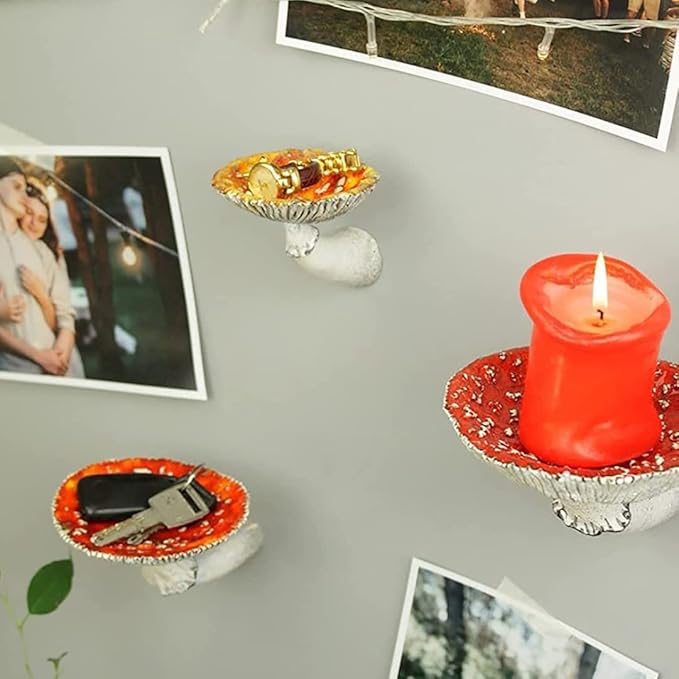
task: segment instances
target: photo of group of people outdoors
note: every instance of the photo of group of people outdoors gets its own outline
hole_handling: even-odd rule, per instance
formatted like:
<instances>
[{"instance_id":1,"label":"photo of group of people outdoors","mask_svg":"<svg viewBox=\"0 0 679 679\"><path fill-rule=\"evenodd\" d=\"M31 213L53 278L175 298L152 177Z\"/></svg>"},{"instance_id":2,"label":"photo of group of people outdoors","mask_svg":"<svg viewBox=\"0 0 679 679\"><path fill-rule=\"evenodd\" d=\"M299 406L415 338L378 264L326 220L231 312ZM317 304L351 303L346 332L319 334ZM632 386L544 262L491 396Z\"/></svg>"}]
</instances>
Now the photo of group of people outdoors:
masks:
<instances>
[{"instance_id":1,"label":"photo of group of people outdoors","mask_svg":"<svg viewBox=\"0 0 679 679\"><path fill-rule=\"evenodd\" d=\"M679 0L374 0L371 5L421 16L487 20L477 24L435 25L426 21L376 19L377 56L368 56L366 19L361 13L306 1L282 2L280 10L277 41L281 44L400 71L481 92L573 120L664 151L667 145L677 89L673 64L676 29L661 27L666 21L679 19ZM659 26L630 25L629 30L600 30L591 21L606 20L624 24L628 21L655 21ZM521 24L521 20L537 22L544 20L543 24ZM493 23L498 17L506 23Z\"/></svg>"},{"instance_id":2,"label":"photo of group of people outdoors","mask_svg":"<svg viewBox=\"0 0 679 679\"><path fill-rule=\"evenodd\" d=\"M205 395L193 298L183 237L172 208L161 157L70 157L66 155L47 155L43 149L40 156L0 155L0 379L66 378L63 383L107 388L192 397Z\"/></svg>"}]
</instances>

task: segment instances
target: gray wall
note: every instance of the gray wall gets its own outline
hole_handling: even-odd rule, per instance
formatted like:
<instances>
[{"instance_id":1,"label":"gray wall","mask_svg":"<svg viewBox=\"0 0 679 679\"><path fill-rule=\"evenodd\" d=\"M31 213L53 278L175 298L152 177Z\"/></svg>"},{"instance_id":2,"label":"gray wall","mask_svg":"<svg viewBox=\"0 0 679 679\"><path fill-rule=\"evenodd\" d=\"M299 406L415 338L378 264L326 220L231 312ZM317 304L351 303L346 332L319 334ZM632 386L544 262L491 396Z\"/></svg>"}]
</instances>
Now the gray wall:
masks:
<instances>
[{"instance_id":1,"label":"gray wall","mask_svg":"<svg viewBox=\"0 0 679 679\"><path fill-rule=\"evenodd\" d=\"M448 375L478 355L528 342L529 326L516 294L519 278L530 262L560 251L603 250L634 263L677 302L677 133L665 154L540 112L435 82L274 45L275 2L236 0L206 37L195 30L213 3L164 0L4 0L0 9L1 120L47 143L168 145L173 159L194 274L210 395L207 404L7 383L1 385L3 483L0 490L0 566L17 600L35 567L66 552L49 519L50 498L64 475L99 458L135 454L200 459L243 480L254 496L253 514L267 532L264 550L240 572L180 597L163 599L145 585L136 569L76 556L75 592L57 615L31 621L27 630L40 676L49 676L41 658L67 648L66 678L225 676L341 679L387 676L410 559L414 554L492 585L507 575L562 619L663 672L665 677L679 677L674 622L679 596L674 585L679 551L676 520L644 534L588 540L560 526L544 499L509 483L463 450L440 407ZM375 287L357 292L310 279L283 256L281 231L228 205L208 185L213 171L235 156L288 145L355 146L384 176L374 196L344 222L365 226L378 237L386 261L383 277ZM17 649L11 628L0 620L0 676L20 677ZM677 360L678 323L667 334L663 355ZM328 104L345 99L360 104L353 111Z\"/></svg>"}]
</instances>

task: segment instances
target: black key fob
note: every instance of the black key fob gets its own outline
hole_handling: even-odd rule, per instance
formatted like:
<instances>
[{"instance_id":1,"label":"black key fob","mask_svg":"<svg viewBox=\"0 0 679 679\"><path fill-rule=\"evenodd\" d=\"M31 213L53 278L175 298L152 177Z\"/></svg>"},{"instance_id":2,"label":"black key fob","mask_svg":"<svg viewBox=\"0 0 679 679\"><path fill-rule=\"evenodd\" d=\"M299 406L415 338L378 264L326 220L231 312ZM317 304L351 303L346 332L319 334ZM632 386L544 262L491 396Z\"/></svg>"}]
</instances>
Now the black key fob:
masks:
<instances>
[{"instance_id":1,"label":"black key fob","mask_svg":"<svg viewBox=\"0 0 679 679\"><path fill-rule=\"evenodd\" d=\"M106 474L86 476L79 480L77 488L80 515L87 521L120 521L148 508L148 501L150 497L172 486L178 481L177 477L145 473L122 473L120 474ZM199 493L212 511L217 502L217 498L194 479L191 485Z\"/></svg>"}]
</instances>

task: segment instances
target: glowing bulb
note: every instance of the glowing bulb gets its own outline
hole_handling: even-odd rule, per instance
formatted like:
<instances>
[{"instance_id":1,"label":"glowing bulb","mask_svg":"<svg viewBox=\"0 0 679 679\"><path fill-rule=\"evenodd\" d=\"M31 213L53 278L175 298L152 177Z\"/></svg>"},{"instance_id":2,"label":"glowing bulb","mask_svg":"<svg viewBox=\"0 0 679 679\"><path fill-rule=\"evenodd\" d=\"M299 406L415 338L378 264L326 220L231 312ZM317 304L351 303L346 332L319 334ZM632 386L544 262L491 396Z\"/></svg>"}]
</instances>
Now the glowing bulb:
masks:
<instances>
[{"instance_id":1,"label":"glowing bulb","mask_svg":"<svg viewBox=\"0 0 679 679\"><path fill-rule=\"evenodd\" d=\"M125 244L122 250L121 256L124 264L130 267L134 267L138 261L138 257L135 249L129 244Z\"/></svg>"},{"instance_id":2,"label":"glowing bulb","mask_svg":"<svg viewBox=\"0 0 679 679\"><path fill-rule=\"evenodd\" d=\"M603 312L608 306L608 291L606 265L603 253L599 253L596 262L593 282L592 299L593 308L598 311Z\"/></svg>"},{"instance_id":3,"label":"glowing bulb","mask_svg":"<svg viewBox=\"0 0 679 679\"><path fill-rule=\"evenodd\" d=\"M58 194L57 190L53 184L49 184L51 185L48 185L45 192L47 198L49 202L52 202L56 200L58 196Z\"/></svg>"}]
</instances>

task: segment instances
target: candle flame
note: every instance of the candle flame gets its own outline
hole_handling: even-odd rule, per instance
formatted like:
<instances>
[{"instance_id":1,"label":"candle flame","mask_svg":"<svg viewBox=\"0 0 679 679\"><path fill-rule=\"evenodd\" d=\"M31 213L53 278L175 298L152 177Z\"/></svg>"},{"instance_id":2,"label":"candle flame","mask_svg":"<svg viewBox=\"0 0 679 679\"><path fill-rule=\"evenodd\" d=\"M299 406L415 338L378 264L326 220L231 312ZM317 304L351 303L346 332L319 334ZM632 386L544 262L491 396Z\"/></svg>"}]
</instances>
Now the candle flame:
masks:
<instances>
[{"instance_id":1,"label":"candle flame","mask_svg":"<svg viewBox=\"0 0 679 679\"><path fill-rule=\"evenodd\" d=\"M593 309L604 311L608 306L608 291L606 265L603 253L599 252L596 262L593 282L592 299Z\"/></svg>"}]
</instances>

